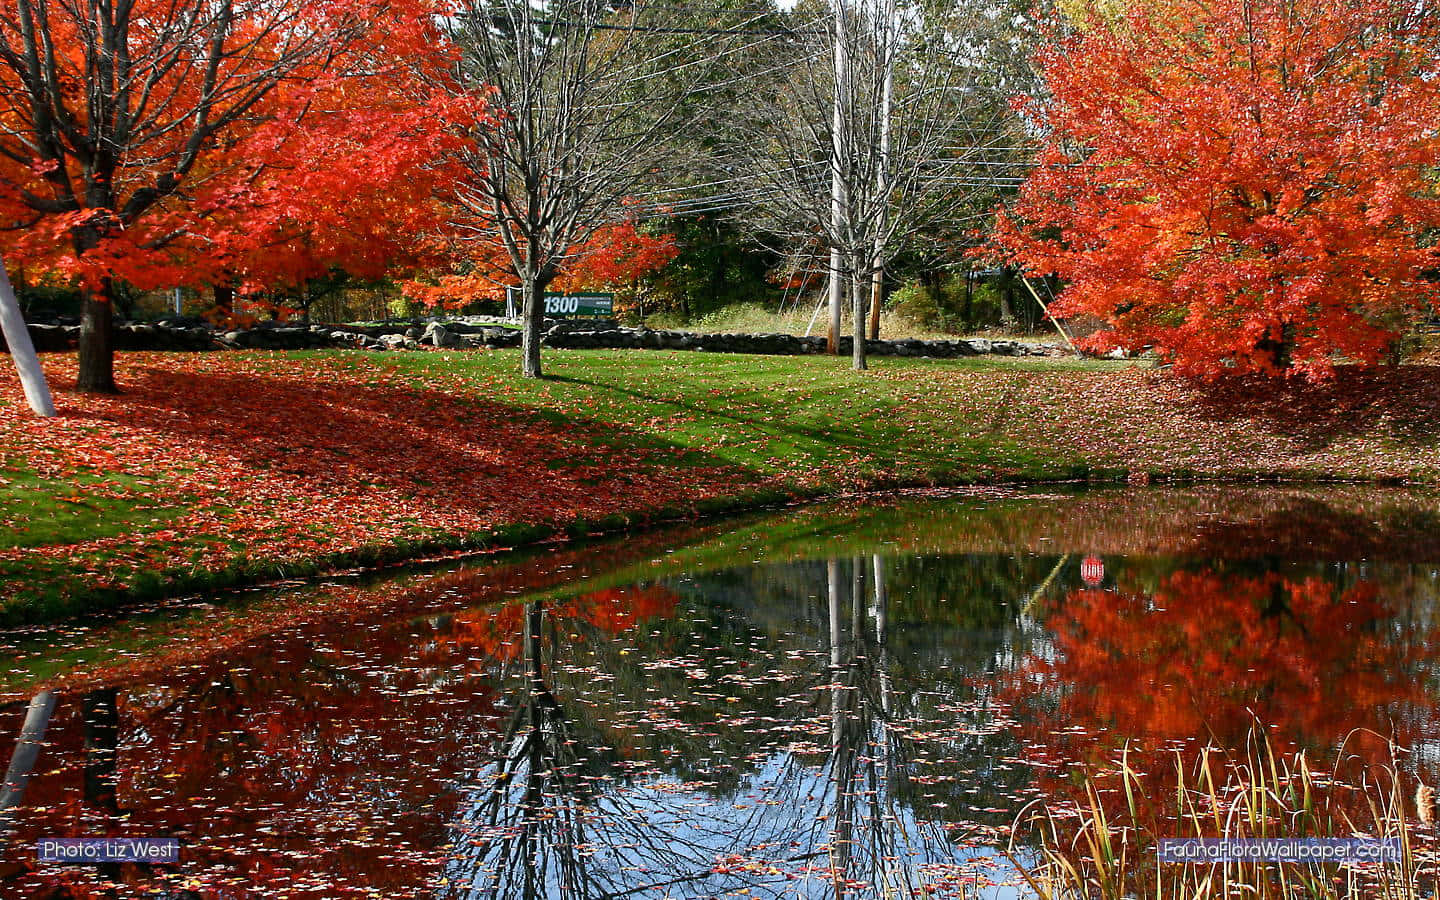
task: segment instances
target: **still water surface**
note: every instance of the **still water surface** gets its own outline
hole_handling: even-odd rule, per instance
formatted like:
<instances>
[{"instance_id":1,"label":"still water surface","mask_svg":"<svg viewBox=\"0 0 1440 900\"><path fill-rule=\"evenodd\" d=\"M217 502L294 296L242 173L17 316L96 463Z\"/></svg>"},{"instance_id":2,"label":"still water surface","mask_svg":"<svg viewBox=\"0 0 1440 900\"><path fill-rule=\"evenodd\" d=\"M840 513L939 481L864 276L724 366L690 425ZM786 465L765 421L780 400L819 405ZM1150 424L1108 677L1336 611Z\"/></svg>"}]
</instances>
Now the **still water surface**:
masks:
<instances>
[{"instance_id":1,"label":"still water surface","mask_svg":"<svg viewBox=\"0 0 1440 900\"><path fill-rule=\"evenodd\" d=\"M1013 823L1028 803L1072 797L1080 774L1123 748L1241 748L1258 722L1281 748L1304 748L1322 766L1340 751L1363 760L1398 739L1409 773L1435 783L1440 609L1440 497L1388 489L1199 488L1058 493L974 491L818 506L610 541L314 585L288 585L211 605L169 604L137 618L6 635L0 661L0 762L10 760L25 722L42 742L31 766L22 751L0 805L6 837L0 896L427 897L865 897L925 886L937 895L1021 896L1005 847L1024 860L1035 837ZM38 836L177 836L184 846L177 866L40 867L33 859Z\"/></svg>"}]
</instances>

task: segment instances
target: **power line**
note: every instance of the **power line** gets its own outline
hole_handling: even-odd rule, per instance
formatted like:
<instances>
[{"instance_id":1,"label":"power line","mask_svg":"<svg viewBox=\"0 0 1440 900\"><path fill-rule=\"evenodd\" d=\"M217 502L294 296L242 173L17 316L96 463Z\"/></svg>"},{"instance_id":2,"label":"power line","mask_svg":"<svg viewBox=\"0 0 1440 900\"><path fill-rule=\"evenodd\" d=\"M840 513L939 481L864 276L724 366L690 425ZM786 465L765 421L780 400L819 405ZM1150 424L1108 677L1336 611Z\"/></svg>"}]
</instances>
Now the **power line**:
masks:
<instances>
[{"instance_id":1,"label":"power line","mask_svg":"<svg viewBox=\"0 0 1440 900\"><path fill-rule=\"evenodd\" d=\"M637 23L614 23L584 20L535 18L528 16L486 16L478 12L462 11L453 15L458 19L477 19L504 22L508 24L523 24L530 27L554 27L655 34L734 35L788 36L810 34L827 34L827 30L821 29L778 25L764 28L739 26L719 27L642 25ZM778 12L772 11L751 16L752 21Z\"/></svg>"}]
</instances>

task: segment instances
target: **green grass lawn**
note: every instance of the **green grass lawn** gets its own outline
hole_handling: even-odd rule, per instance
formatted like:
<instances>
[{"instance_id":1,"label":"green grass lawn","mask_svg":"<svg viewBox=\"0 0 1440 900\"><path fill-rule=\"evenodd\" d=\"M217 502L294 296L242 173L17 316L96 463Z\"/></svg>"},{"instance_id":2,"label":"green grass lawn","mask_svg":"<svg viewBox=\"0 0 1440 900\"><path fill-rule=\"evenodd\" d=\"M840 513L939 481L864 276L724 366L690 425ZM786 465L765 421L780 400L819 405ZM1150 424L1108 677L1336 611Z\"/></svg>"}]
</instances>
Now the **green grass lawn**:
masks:
<instances>
[{"instance_id":1,"label":"green grass lawn","mask_svg":"<svg viewBox=\"0 0 1440 900\"><path fill-rule=\"evenodd\" d=\"M546 351L544 381L518 378L517 351L121 354L118 398L73 393L73 357L47 357L64 417L44 424L24 415L13 374L0 373L0 435L7 449L0 484L0 620L41 619L140 596L402 558L410 554L717 511L785 498L900 485L1047 480L1254 479L1440 482L1440 366L1410 366L1370 373L1346 371L1324 385L1241 381L1204 386L1127 362L1033 358L876 359L870 372L852 373L848 359L641 351Z\"/></svg>"},{"instance_id":2,"label":"green grass lawn","mask_svg":"<svg viewBox=\"0 0 1440 900\"><path fill-rule=\"evenodd\" d=\"M66 480L41 478L17 461L6 466L0 485L0 550L61 544L117 536L131 530L142 522L153 521L165 512L146 508L143 482L131 476L116 473L106 476L92 475Z\"/></svg>"},{"instance_id":3,"label":"green grass lawn","mask_svg":"<svg viewBox=\"0 0 1440 900\"><path fill-rule=\"evenodd\" d=\"M885 477L907 481L981 476L996 469L1021 470L1035 477L1056 476L1083 464L1083 459L1030 447L993 428L939 429L925 425L937 411L936 396L923 390L926 370L975 374L1102 373L1131 367L1131 363L1069 359L979 357L945 361L877 359L870 373L853 373L848 358L763 356L682 352L548 351L545 358L547 377L539 382L516 378L514 354L398 354L391 358L400 370L425 380L444 379L464 385L467 391L510 405L538 410L559 420L593 420L623 431L627 440L689 449L760 474L783 476L797 483L858 484Z\"/></svg>"}]
</instances>

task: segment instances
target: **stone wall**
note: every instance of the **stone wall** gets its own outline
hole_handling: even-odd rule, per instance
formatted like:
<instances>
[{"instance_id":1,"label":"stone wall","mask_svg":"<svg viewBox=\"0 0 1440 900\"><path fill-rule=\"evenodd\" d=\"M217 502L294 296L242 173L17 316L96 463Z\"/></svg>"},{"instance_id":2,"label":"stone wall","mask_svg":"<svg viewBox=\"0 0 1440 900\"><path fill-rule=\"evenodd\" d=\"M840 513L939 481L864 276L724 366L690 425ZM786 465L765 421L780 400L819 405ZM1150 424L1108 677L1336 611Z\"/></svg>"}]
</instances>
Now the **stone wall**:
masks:
<instances>
[{"instance_id":1,"label":"stone wall","mask_svg":"<svg viewBox=\"0 0 1440 900\"><path fill-rule=\"evenodd\" d=\"M483 316L439 322L421 320L370 326L268 323L247 330L223 330L190 320L120 325L114 330L117 350L200 351L233 349L278 350L345 348L373 351L420 348L471 349L514 347L520 345L520 331L500 326L501 321ZM609 321L547 320L542 344L547 347L572 348L656 349L780 355L818 354L825 352L825 337L778 334L714 334L621 327ZM1012 356L1068 356L1064 345L987 339L923 340L904 339L867 341L867 349L872 355L945 358L989 354ZM40 352L63 352L75 348L79 326L32 324L29 329ZM850 354L851 337L841 339L841 353Z\"/></svg>"}]
</instances>

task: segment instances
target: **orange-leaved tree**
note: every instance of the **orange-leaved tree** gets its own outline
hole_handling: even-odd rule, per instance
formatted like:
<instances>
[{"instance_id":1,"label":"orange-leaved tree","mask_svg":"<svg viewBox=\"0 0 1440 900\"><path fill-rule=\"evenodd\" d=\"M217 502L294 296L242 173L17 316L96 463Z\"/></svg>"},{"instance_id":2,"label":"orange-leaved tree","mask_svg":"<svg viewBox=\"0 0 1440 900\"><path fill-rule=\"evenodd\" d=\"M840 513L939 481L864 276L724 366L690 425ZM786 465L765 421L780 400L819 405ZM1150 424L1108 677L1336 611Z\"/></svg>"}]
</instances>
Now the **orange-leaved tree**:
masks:
<instances>
[{"instance_id":1,"label":"orange-leaved tree","mask_svg":"<svg viewBox=\"0 0 1440 900\"><path fill-rule=\"evenodd\" d=\"M548 286L562 291L611 289L628 285L663 268L679 254L675 239L671 234L651 234L639 228L632 221L597 229L586 242L567 251L564 263ZM507 288L516 287L509 261L492 245L470 241L464 243L459 267L462 271L413 280L403 285L406 296L430 307L460 309L478 300L504 300Z\"/></svg>"},{"instance_id":2,"label":"orange-leaved tree","mask_svg":"<svg viewBox=\"0 0 1440 900\"><path fill-rule=\"evenodd\" d=\"M363 77L332 78L320 92L312 85L280 84L271 103L279 108L304 106L302 122L277 116L252 138L248 162L255 174L244 195L224 214L205 223L204 277L276 307L303 306L308 281L330 278L335 268L362 282L409 274L419 266L434 266L450 257L441 238L447 211L440 198L444 185L456 176L453 152L464 144L451 126L463 113L449 108L450 98L427 87L452 59L424 28L407 36L419 43L401 47L393 35L387 39L386 60L376 60ZM470 120L473 127L484 127L482 112Z\"/></svg>"},{"instance_id":3,"label":"orange-leaved tree","mask_svg":"<svg viewBox=\"0 0 1440 900\"><path fill-rule=\"evenodd\" d=\"M563 269L553 285L561 290L598 290L626 286L662 269L676 258L679 252L674 234L652 234L639 228L631 221L596 231L572 262Z\"/></svg>"},{"instance_id":4,"label":"orange-leaved tree","mask_svg":"<svg viewBox=\"0 0 1440 900\"><path fill-rule=\"evenodd\" d=\"M274 230L235 224L258 210L265 180L291 135L358 83L392 73L407 55L433 44L433 20L424 0L280 0L256 5L229 0L83 0L57 4L36 0L4 0L0 24L0 117L0 219L8 228L0 239L8 260L69 275L83 290L79 386L84 391L114 391L110 302L117 279L144 289L193 282L204 260L238 252L232 238L273 239ZM305 220L306 183L298 177L285 194L292 219Z\"/></svg>"},{"instance_id":5,"label":"orange-leaved tree","mask_svg":"<svg viewBox=\"0 0 1440 900\"><path fill-rule=\"evenodd\" d=\"M1092 18L1056 38L1039 57L1049 98L1021 103L1049 136L1040 162L993 238L1005 257L1035 273L1058 275L1068 283L1055 313L1096 315L1109 325L1092 346L1154 347L1181 371L1209 375L1229 370L1326 375L1338 357L1373 365L1384 358L1407 319L1433 301L1434 288L1423 276L1440 258L1426 235L1440 220L1432 168L1440 157L1440 77L1435 50L1440 10L1429 0L1157 0L1132 4L1120 15Z\"/></svg>"}]
</instances>

